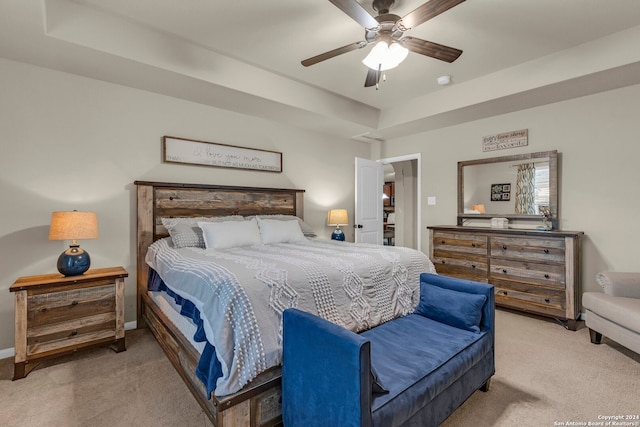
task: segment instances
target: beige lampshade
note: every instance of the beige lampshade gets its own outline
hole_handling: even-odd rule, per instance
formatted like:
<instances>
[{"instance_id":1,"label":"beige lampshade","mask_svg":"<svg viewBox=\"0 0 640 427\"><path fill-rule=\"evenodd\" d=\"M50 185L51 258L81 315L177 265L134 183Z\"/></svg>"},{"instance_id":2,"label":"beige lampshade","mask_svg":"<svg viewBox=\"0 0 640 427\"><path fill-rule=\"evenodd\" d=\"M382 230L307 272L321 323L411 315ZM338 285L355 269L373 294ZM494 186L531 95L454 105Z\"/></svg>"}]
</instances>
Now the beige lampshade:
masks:
<instances>
[{"instance_id":1,"label":"beige lampshade","mask_svg":"<svg viewBox=\"0 0 640 427\"><path fill-rule=\"evenodd\" d=\"M346 209L331 209L328 213L327 225L332 226L348 225L348 213Z\"/></svg>"},{"instance_id":2,"label":"beige lampshade","mask_svg":"<svg viewBox=\"0 0 640 427\"><path fill-rule=\"evenodd\" d=\"M52 215L49 234L49 240L68 240L91 239L95 239L99 236L97 220L97 216L95 212L65 211L61 212L53 212Z\"/></svg>"}]
</instances>

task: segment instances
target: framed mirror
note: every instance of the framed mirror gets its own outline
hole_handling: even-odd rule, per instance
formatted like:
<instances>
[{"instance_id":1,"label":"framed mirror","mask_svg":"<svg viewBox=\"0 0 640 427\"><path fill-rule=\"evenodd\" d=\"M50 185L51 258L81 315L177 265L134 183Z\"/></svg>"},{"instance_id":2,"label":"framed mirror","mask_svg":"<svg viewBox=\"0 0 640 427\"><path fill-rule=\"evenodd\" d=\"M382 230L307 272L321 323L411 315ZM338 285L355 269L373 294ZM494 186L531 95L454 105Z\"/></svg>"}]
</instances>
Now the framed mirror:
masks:
<instances>
[{"instance_id":1,"label":"framed mirror","mask_svg":"<svg viewBox=\"0 0 640 427\"><path fill-rule=\"evenodd\" d=\"M546 213L549 228L558 229L558 157L557 150L543 152L490 158L458 162L458 225L463 225L467 221L474 219L506 218L511 221L539 221L541 226Z\"/></svg>"}]
</instances>

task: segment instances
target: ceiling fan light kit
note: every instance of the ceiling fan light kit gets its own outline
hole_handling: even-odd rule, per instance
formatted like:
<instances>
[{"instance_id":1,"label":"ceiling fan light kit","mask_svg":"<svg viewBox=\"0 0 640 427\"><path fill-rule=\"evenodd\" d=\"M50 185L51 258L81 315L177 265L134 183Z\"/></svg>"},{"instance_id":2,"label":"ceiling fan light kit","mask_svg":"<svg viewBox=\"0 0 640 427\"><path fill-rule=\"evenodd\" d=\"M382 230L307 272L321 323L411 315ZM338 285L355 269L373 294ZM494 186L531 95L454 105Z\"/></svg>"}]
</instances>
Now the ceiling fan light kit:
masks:
<instances>
[{"instance_id":1,"label":"ceiling fan light kit","mask_svg":"<svg viewBox=\"0 0 640 427\"><path fill-rule=\"evenodd\" d=\"M451 63L461 55L462 51L458 49L413 37L403 36L405 32L435 17L466 0L429 0L403 17L389 13L389 8L393 5L395 0L373 0L372 7L380 14L375 18L355 0L328 0L333 4L358 23L365 28L365 39L315 56L301 61L302 65L309 66L348 52L366 47L370 44L375 43L374 47L362 62L369 68L364 87L377 86L380 78L381 72L398 66L406 57L409 51Z\"/></svg>"},{"instance_id":2,"label":"ceiling fan light kit","mask_svg":"<svg viewBox=\"0 0 640 427\"><path fill-rule=\"evenodd\" d=\"M362 63L371 69L383 71L397 67L407 56L409 51L398 43L394 42L389 45L384 41L380 41L375 45L367 56L363 59Z\"/></svg>"}]
</instances>

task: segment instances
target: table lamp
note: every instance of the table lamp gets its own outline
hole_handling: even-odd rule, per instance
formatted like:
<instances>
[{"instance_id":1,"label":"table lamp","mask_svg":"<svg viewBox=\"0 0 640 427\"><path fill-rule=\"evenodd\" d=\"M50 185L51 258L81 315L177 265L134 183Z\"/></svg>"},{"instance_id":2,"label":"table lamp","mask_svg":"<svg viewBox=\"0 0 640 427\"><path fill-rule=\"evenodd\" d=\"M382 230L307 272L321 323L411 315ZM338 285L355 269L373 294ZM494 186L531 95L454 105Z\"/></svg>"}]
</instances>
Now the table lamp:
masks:
<instances>
[{"instance_id":1,"label":"table lamp","mask_svg":"<svg viewBox=\"0 0 640 427\"><path fill-rule=\"evenodd\" d=\"M59 272L65 276L70 276L81 275L90 268L90 258L88 253L81 248L77 242L78 239L94 239L98 238L98 231L97 216L95 212L83 212L75 211L53 212L51 220L49 235L49 240L72 240L70 247L60 255L57 262L57 268Z\"/></svg>"},{"instance_id":2,"label":"table lamp","mask_svg":"<svg viewBox=\"0 0 640 427\"><path fill-rule=\"evenodd\" d=\"M330 239L334 240L345 241L345 236L343 232L340 228L340 225L348 225L348 213L346 209L333 209L328 212L327 226L336 226L336 228L332 234Z\"/></svg>"}]
</instances>

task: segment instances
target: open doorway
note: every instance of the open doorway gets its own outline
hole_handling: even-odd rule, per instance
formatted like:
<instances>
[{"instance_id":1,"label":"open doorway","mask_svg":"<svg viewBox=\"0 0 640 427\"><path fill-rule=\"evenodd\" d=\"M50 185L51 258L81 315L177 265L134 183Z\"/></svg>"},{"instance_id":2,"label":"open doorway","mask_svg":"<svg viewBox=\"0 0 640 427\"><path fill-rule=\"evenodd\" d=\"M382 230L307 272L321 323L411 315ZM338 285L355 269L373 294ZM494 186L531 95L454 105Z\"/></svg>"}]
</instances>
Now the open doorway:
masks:
<instances>
[{"instance_id":1,"label":"open doorway","mask_svg":"<svg viewBox=\"0 0 640 427\"><path fill-rule=\"evenodd\" d=\"M378 160L383 164L384 171L383 204L383 230L384 244L400 246L421 250L421 194L420 190L421 180L421 160L420 153Z\"/></svg>"}]
</instances>

